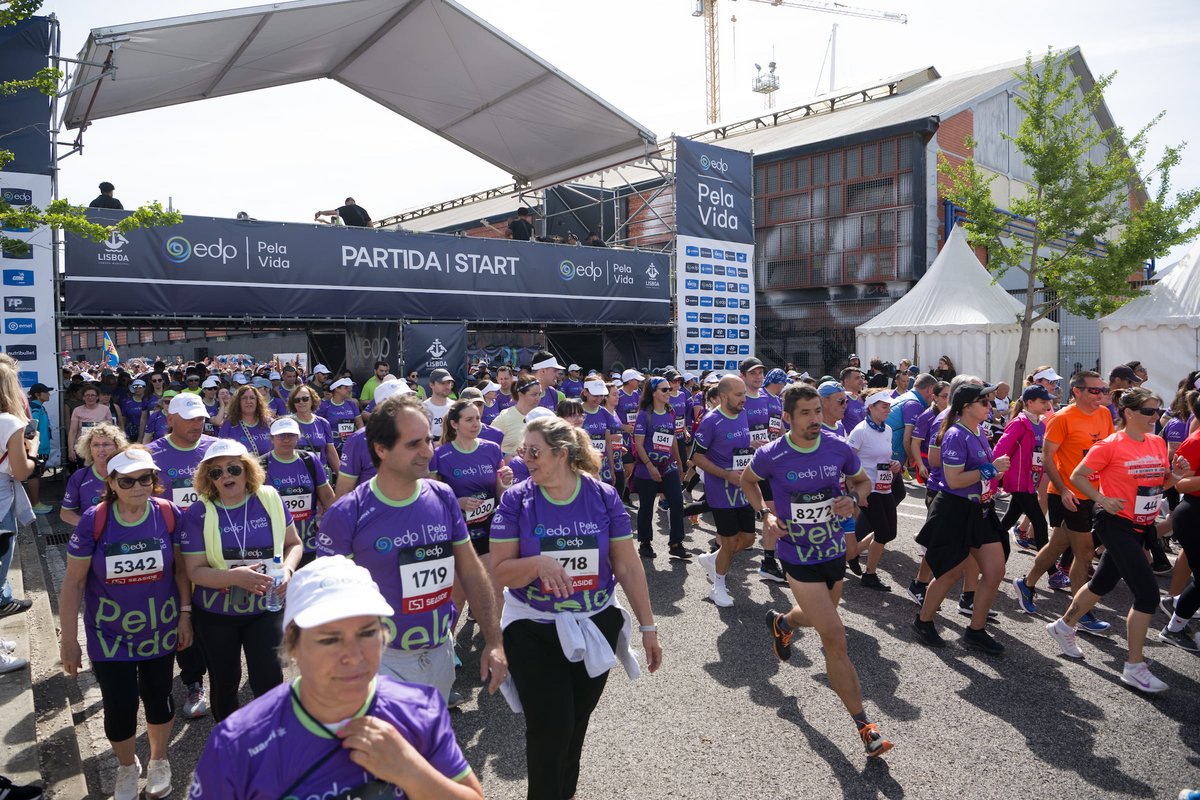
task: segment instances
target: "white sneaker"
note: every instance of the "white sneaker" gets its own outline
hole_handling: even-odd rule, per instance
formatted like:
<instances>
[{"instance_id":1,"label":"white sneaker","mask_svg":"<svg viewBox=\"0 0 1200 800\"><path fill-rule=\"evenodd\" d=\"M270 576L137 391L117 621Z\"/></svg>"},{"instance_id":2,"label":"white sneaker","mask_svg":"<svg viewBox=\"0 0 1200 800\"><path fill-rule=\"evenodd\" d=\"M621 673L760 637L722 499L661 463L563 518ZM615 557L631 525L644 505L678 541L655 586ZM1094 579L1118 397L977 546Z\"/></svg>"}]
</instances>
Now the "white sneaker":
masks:
<instances>
[{"instance_id":1,"label":"white sneaker","mask_svg":"<svg viewBox=\"0 0 1200 800\"><path fill-rule=\"evenodd\" d=\"M1075 631L1060 619L1046 625L1046 630L1057 643L1065 656L1075 659L1081 659L1085 656L1077 643Z\"/></svg>"},{"instance_id":2,"label":"white sneaker","mask_svg":"<svg viewBox=\"0 0 1200 800\"><path fill-rule=\"evenodd\" d=\"M706 571L710 581L715 585L717 577L716 563L717 553L713 553L705 554L697 557L697 561Z\"/></svg>"},{"instance_id":3,"label":"white sneaker","mask_svg":"<svg viewBox=\"0 0 1200 800\"><path fill-rule=\"evenodd\" d=\"M207 715L209 709L206 700L206 696L202 682L186 686L187 692L187 697L182 710L185 717L191 719L198 719Z\"/></svg>"},{"instance_id":4,"label":"white sneaker","mask_svg":"<svg viewBox=\"0 0 1200 800\"><path fill-rule=\"evenodd\" d=\"M1169 686L1154 676L1149 669L1144 661L1136 664L1125 663L1121 678L1122 682L1138 690L1148 693L1158 693L1166 690Z\"/></svg>"},{"instance_id":5,"label":"white sneaker","mask_svg":"<svg viewBox=\"0 0 1200 800\"><path fill-rule=\"evenodd\" d=\"M128 766L118 766L114 791L113 800L136 800L138 796L138 784L141 772L140 760L135 756L135 762Z\"/></svg>"},{"instance_id":6,"label":"white sneaker","mask_svg":"<svg viewBox=\"0 0 1200 800\"><path fill-rule=\"evenodd\" d=\"M16 648L16 642L13 640L0 639L0 652L10 654L14 652Z\"/></svg>"},{"instance_id":7,"label":"white sneaker","mask_svg":"<svg viewBox=\"0 0 1200 800\"><path fill-rule=\"evenodd\" d=\"M734 600L725 589L714 586L707 597L716 605L723 608L732 607L734 604Z\"/></svg>"},{"instance_id":8,"label":"white sneaker","mask_svg":"<svg viewBox=\"0 0 1200 800\"><path fill-rule=\"evenodd\" d=\"M25 658L17 657L8 652L0 651L0 674L16 671L26 667L29 663Z\"/></svg>"},{"instance_id":9,"label":"white sneaker","mask_svg":"<svg viewBox=\"0 0 1200 800\"><path fill-rule=\"evenodd\" d=\"M147 772L147 783L144 791L147 798L163 798L170 794L172 778L171 767L167 759L152 760L149 761Z\"/></svg>"}]
</instances>

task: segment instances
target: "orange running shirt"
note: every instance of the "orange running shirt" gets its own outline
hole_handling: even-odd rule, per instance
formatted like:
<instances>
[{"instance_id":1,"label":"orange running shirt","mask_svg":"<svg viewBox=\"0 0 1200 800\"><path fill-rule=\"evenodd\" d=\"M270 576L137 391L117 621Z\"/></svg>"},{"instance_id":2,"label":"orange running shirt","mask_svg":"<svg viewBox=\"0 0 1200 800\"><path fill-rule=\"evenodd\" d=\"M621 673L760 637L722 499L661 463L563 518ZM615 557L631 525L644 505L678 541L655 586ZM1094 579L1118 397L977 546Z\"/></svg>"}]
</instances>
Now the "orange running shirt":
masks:
<instances>
[{"instance_id":1,"label":"orange running shirt","mask_svg":"<svg viewBox=\"0 0 1200 800\"><path fill-rule=\"evenodd\" d=\"M1092 446L1114 433L1111 415L1107 407L1102 406L1089 415L1081 411L1076 405L1072 404L1060 410L1051 417L1047 423L1044 442L1055 443L1058 447L1054 454L1054 462L1064 483L1070 487L1070 476ZM1050 493L1060 494L1056 486L1052 481L1049 488ZM1088 499L1072 487L1071 492L1079 499ZM1089 479L1097 487L1097 477L1094 473Z\"/></svg>"},{"instance_id":2,"label":"orange running shirt","mask_svg":"<svg viewBox=\"0 0 1200 800\"><path fill-rule=\"evenodd\" d=\"M1168 467L1166 442L1160 436L1148 433L1143 441L1138 442L1123 431L1118 431L1090 448L1083 461L1084 465L1099 474L1099 489L1103 495L1124 500L1125 504L1119 515L1140 526L1152 525L1157 517Z\"/></svg>"}]
</instances>

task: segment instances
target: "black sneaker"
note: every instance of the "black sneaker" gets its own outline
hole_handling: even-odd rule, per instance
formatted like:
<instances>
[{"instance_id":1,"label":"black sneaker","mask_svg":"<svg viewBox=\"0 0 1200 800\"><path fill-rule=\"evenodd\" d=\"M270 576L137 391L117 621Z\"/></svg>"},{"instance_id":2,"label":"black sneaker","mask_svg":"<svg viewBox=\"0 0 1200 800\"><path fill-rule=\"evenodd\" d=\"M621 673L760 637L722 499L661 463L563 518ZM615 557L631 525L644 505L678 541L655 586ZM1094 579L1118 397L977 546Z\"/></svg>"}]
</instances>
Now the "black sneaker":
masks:
<instances>
[{"instance_id":1,"label":"black sneaker","mask_svg":"<svg viewBox=\"0 0 1200 800\"><path fill-rule=\"evenodd\" d=\"M691 553L681 544L669 545L668 552L669 557L680 560L687 561L691 561Z\"/></svg>"},{"instance_id":2,"label":"black sneaker","mask_svg":"<svg viewBox=\"0 0 1200 800\"><path fill-rule=\"evenodd\" d=\"M923 605L927 584L923 584L914 580L911 581L907 590L907 597L919 606Z\"/></svg>"},{"instance_id":3,"label":"black sneaker","mask_svg":"<svg viewBox=\"0 0 1200 800\"><path fill-rule=\"evenodd\" d=\"M969 649L976 650L991 655L998 655L1003 653L1005 649L1003 645L996 641L985 629L979 631L968 627L962 638L963 645Z\"/></svg>"},{"instance_id":4,"label":"black sneaker","mask_svg":"<svg viewBox=\"0 0 1200 800\"><path fill-rule=\"evenodd\" d=\"M945 648L945 642L938 633L933 622L923 622L918 616L911 625L913 629L922 643L929 647L936 648Z\"/></svg>"},{"instance_id":5,"label":"black sneaker","mask_svg":"<svg viewBox=\"0 0 1200 800\"><path fill-rule=\"evenodd\" d=\"M778 658L783 661L789 660L791 653L791 641L795 631L784 632L780 625L783 615L772 610L767 610L766 621L772 634L774 651Z\"/></svg>"},{"instance_id":6,"label":"black sneaker","mask_svg":"<svg viewBox=\"0 0 1200 800\"><path fill-rule=\"evenodd\" d=\"M0 617L15 615L27 612L32 607L32 601L28 599L20 599L14 598L0 606Z\"/></svg>"},{"instance_id":7,"label":"black sneaker","mask_svg":"<svg viewBox=\"0 0 1200 800\"><path fill-rule=\"evenodd\" d=\"M861 576L860 583L862 587L882 592L891 592L891 586L881 581L876 573L865 573Z\"/></svg>"},{"instance_id":8,"label":"black sneaker","mask_svg":"<svg viewBox=\"0 0 1200 800\"><path fill-rule=\"evenodd\" d=\"M656 553L653 549L651 544L647 542L643 542L639 544L639 555L644 558L648 558L652 559L656 557Z\"/></svg>"},{"instance_id":9,"label":"black sneaker","mask_svg":"<svg viewBox=\"0 0 1200 800\"><path fill-rule=\"evenodd\" d=\"M775 559L764 559L757 573L760 578L780 583L786 583L786 579L778 563Z\"/></svg>"},{"instance_id":10,"label":"black sneaker","mask_svg":"<svg viewBox=\"0 0 1200 800\"><path fill-rule=\"evenodd\" d=\"M862 577L863 573L861 564L858 558L847 558L847 566L854 575Z\"/></svg>"},{"instance_id":11,"label":"black sneaker","mask_svg":"<svg viewBox=\"0 0 1200 800\"><path fill-rule=\"evenodd\" d=\"M959 614L968 617L973 616L973 597L963 595L960 599L957 609ZM988 619L993 620L998 618L998 613L989 608L987 615Z\"/></svg>"},{"instance_id":12,"label":"black sneaker","mask_svg":"<svg viewBox=\"0 0 1200 800\"><path fill-rule=\"evenodd\" d=\"M4 776L0 776L0 797L4 800L40 800L44 796L42 788L32 785L19 785L13 784L11 780Z\"/></svg>"},{"instance_id":13,"label":"black sneaker","mask_svg":"<svg viewBox=\"0 0 1200 800\"><path fill-rule=\"evenodd\" d=\"M1153 573L1158 576L1164 576L1171 575L1173 571L1173 566L1170 561L1164 560L1160 562L1157 561L1153 563L1152 568Z\"/></svg>"},{"instance_id":14,"label":"black sneaker","mask_svg":"<svg viewBox=\"0 0 1200 800\"><path fill-rule=\"evenodd\" d=\"M1200 642L1197 641L1198 636L1193 636L1186 627L1177 632L1172 632L1165 626L1159 633L1159 639L1164 642L1181 648L1189 652L1195 653L1200 652Z\"/></svg>"}]
</instances>

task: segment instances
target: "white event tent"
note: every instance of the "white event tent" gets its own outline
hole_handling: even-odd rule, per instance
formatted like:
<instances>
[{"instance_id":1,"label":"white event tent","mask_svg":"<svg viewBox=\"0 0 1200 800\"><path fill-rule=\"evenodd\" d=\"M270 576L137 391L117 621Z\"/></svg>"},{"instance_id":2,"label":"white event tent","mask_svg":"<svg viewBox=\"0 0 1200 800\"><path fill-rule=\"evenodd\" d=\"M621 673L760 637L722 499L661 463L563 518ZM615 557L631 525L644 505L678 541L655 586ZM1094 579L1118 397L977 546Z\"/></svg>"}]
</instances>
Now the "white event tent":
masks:
<instances>
[{"instance_id":1,"label":"white event tent","mask_svg":"<svg viewBox=\"0 0 1200 800\"><path fill-rule=\"evenodd\" d=\"M926 274L901 298L872 319L856 328L857 350L864 360L877 357L897 363L904 358L914 359L922 370L936 365L939 356L949 355L959 373L976 374L990 382L1012 380L1020 342L1019 318L1024 306L999 286L975 256L962 229L957 226ZM1043 364L1057 364L1059 324L1044 318L1032 326L1027 367Z\"/></svg>"},{"instance_id":2,"label":"white event tent","mask_svg":"<svg viewBox=\"0 0 1200 800\"><path fill-rule=\"evenodd\" d=\"M1146 294L1132 300L1111 314L1100 319L1101 339L1101 363L1104 370L1134 360L1140 360L1149 373L1148 387L1162 396L1168 404L1175 393L1178 381L1200 366L1200 241L1180 261L1171 266L1168 273Z\"/></svg>"}]
</instances>

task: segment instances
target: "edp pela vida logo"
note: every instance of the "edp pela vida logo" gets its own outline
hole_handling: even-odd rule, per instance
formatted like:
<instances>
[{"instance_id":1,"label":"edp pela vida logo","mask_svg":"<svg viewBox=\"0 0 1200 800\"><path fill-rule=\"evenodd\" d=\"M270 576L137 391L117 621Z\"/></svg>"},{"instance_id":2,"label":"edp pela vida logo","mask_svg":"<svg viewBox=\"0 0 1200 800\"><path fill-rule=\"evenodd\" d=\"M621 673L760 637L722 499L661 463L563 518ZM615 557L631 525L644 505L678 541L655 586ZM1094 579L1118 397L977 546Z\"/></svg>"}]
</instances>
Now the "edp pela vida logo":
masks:
<instances>
[{"instance_id":1,"label":"edp pela vida logo","mask_svg":"<svg viewBox=\"0 0 1200 800\"><path fill-rule=\"evenodd\" d=\"M729 166L723 159L711 159L706 155L702 155L700 159L701 168L707 171L719 172L723 174L727 173Z\"/></svg>"}]
</instances>

